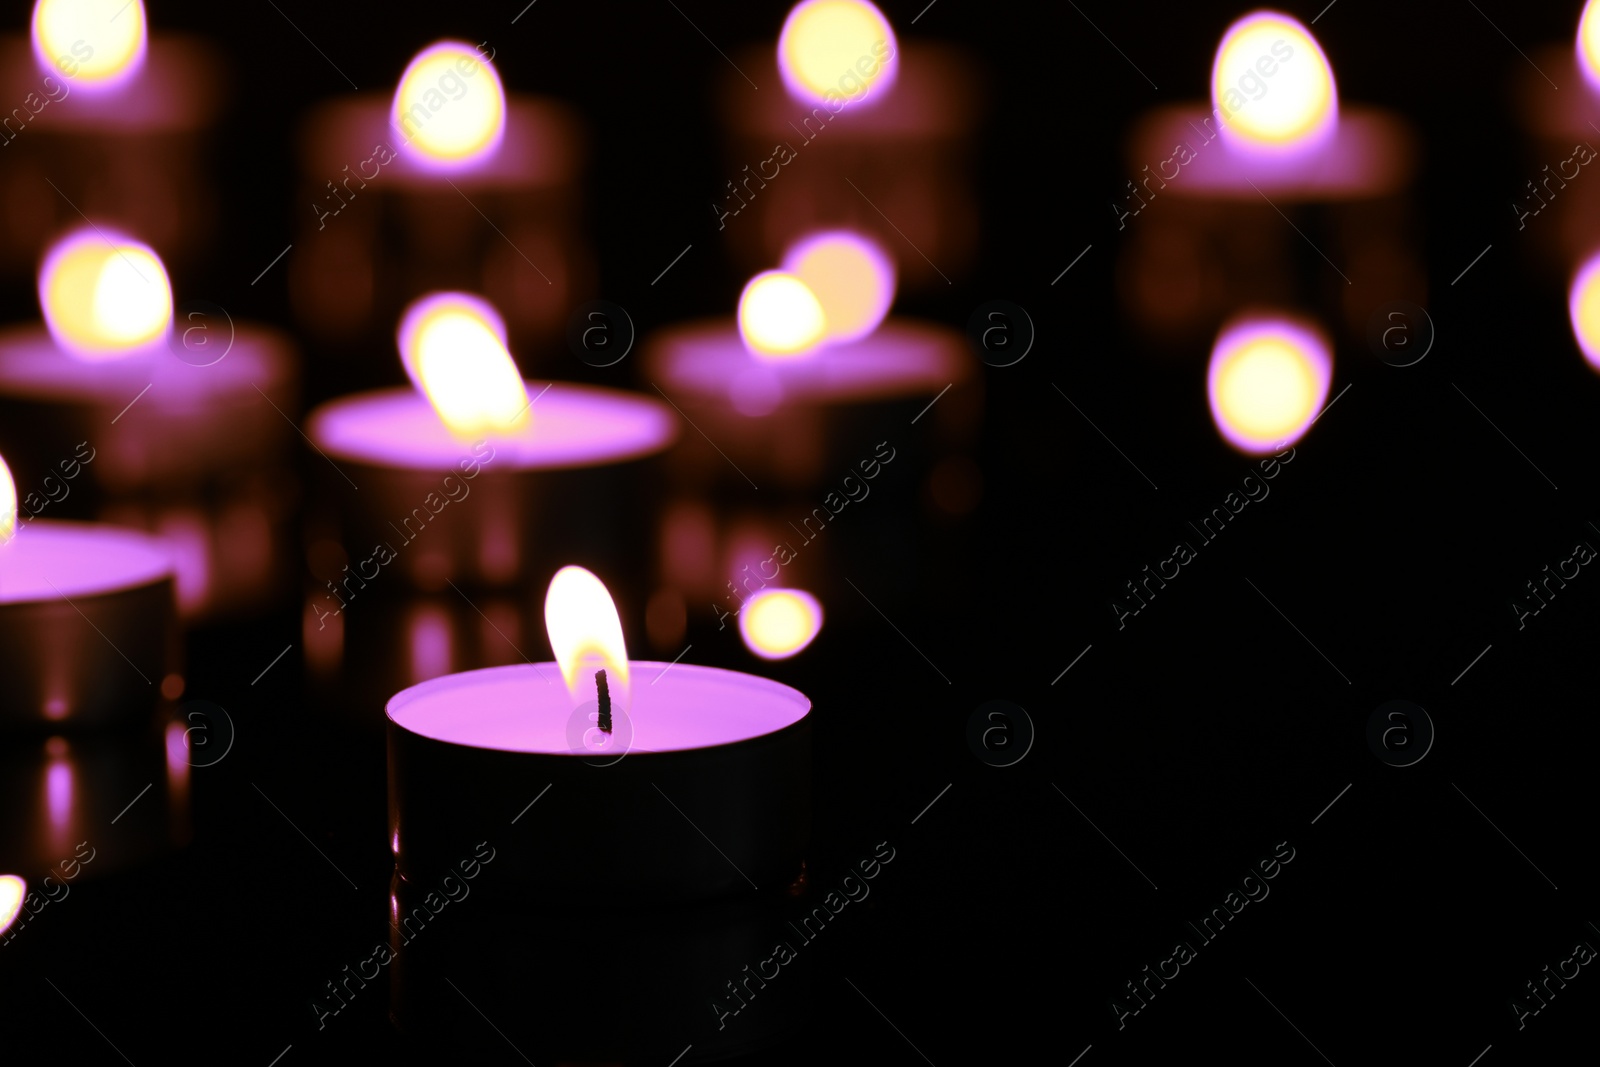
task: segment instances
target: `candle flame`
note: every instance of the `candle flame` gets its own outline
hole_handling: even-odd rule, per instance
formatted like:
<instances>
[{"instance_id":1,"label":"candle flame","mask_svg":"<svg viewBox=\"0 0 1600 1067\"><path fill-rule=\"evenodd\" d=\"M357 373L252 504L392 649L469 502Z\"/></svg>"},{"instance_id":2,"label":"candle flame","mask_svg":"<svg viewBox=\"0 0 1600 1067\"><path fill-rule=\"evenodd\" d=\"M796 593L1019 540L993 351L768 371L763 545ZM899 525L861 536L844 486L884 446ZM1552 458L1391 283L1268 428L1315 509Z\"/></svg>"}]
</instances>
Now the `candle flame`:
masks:
<instances>
[{"instance_id":1,"label":"candle flame","mask_svg":"<svg viewBox=\"0 0 1600 1067\"><path fill-rule=\"evenodd\" d=\"M779 359L807 354L825 339L827 328L826 314L817 296L807 284L795 275L780 271L765 271L752 278L741 293L738 308L738 325L745 344L752 354L765 359Z\"/></svg>"},{"instance_id":2,"label":"candle flame","mask_svg":"<svg viewBox=\"0 0 1600 1067\"><path fill-rule=\"evenodd\" d=\"M506 330L502 318L487 301L467 293L443 292L426 295L406 307L396 338L406 371L417 389L422 392L451 433L466 440L487 434L508 435L527 429L532 419L525 385L506 346Z\"/></svg>"},{"instance_id":3,"label":"candle flame","mask_svg":"<svg viewBox=\"0 0 1600 1067\"><path fill-rule=\"evenodd\" d=\"M895 35L887 19L874 4L861 0L805 0L790 10L779 37L778 56L780 71L790 93L809 103L830 103L832 99L854 100L864 96L871 87L887 88L893 81L897 67Z\"/></svg>"},{"instance_id":4,"label":"candle flame","mask_svg":"<svg viewBox=\"0 0 1600 1067\"><path fill-rule=\"evenodd\" d=\"M26 893L26 882L19 876L10 874L0 875L0 934L9 928L21 910Z\"/></svg>"},{"instance_id":5,"label":"candle flame","mask_svg":"<svg viewBox=\"0 0 1600 1067\"><path fill-rule=\"evenodd\" d=\"M1231 145L1269 150L1295 149L1313 144L1332 132L1337 120L1337 87L1330 64L1312 33L1295 18L1275 11L1261 10L1246 15L1230 25L1217 49L1211 80L1212 105L1222 131Z\"/></svg>"},{"instance_id":6,"label":"candle flame","mask_svg":"<svg viewBox=\"0 0 1600 1067\"><path fill-rule=\"evenodd\" d=\"M813 233L789 248L783 261L783 270L799 278L815 295L824 313L826 341L833 343L852 341L867 336L880 325L895 297L896 274L893 259L875 242L848 230Z\"/></svg>"},{"instance_id":7,"label":"candle flame","mask_svg":"<svg viewBox=\"0 0 1600 1067\"><path fill-rule=\"evenodd\" d=\"M1569 313L1574 335L1585 358L1595 370L1600 371L1600 252L1587 261L1574 278L1569 295Z\"/></svg>"},{"instance_id":8,"label":"candle flame","mask_svg":"<svg viewBox=\"0 0 1600 1067\"><path fill-rule=\"evenodd\" d=\"M425 48L413 58L400 79L392 105L391 122L420 160L443 169L461 169L494 154L503 138L506 118L505 94L497 72L487 58L468 43L444 39Z\"/></svg>"},{"instance_id":9,"label":"candle flame","mask_svg":"<svg viewBox=\"0 0 1600 1067\"><path fill-rule=\"evenodd\" d=\"M15 535L17 523L17 512L18 500L13 476L3 457L0 455L0 545L9 542Z\"/></svg>"},{"instance_id":10,"label":"candle flame","mask_svg":"<svg viewBox=\"0 0 1600 1067\"><path fill-rule=\"evenodd\" d=\"M1592 88L1600 92L1600 0L1587 0L1580 18L1576 42L1579 66Z\"/></svg>"},{"instance_id":11,"label":"candle flame","mask_svg":"<svg viewBox=\"0 0 1600 1067\"><path fill-rule=\"evenodd\" d=\"M107 88L123 83L142 66L147 48L147 26L143 0L37 0L32 16L32 39L36 56L47 70L55 70L87 89Z\"/></svg>"},{"instance_id":12,"label":"candle flame","mask_svg":"<svg viewBox=\"0 0 1600 1067\"><path fill-rule=\"evenodd\" d=\"M626 711L630 703L630 669L619 615L609 592L598 577L583 567L568 565L557 571L548 588L544 608L548 640L575 705L596 698L595 672L604 668L614 703Z\"/></svg>"},{"instance_id":13,"label":"candle flame","mask_svg":"<svg viewBox=\"0 0 1600 1067\"><path fill-rule=\"evenodd\" d=\"M1213 418L1221 434L1236 448L1248 454L1265 454L1293 444L1305 433L1325 401L1331 378L1332 360L1326 339L1312 326L1286 318L1246 319L1223 328L1211 355L1208 376L1208 392Z\"/></svg>"},{"instance_id":14,"label":"candle flame","mask_svg":"<svg viewBox=\"0 0 1600 1067\"><path fill-rule=\"evenodd\" d=\"M792 657L807 647L820 631L823 616L820 603L808 593L795 589L766 589L755 594L744 605L739 616L741 637L749 650L763 659L776 660Z\"/></svg>"},{"instance_id":15,"label":"candle flame","mask_svg":"<svg viewBox=\"0 0 1600 1067\"><path fill-rule=\"evenodd\" d=\"M141 351L164 338L172 320L172 295L166 271L159 257L148 246L102 227L90 226L67 235L50 248L40 268L38 286L41 308L52 336L71 356L90 361L114 359Z\"/></svg>"}]
</instances>

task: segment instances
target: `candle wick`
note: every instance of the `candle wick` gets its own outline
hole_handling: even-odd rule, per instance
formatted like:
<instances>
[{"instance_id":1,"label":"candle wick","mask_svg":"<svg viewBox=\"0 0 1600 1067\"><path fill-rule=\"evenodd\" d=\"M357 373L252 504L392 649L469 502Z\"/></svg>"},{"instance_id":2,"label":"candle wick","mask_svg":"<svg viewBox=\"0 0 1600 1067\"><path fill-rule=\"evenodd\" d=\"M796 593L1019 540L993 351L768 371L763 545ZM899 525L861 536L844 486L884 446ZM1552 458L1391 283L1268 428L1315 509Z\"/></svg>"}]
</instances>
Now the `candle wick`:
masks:
<instances>
[{"instance_id":1,"label":"candle wick","mask_svg":"<svg viewBox=\"0 0 1600 1067\"><path fill-rule=\"evenodd\" d=\"M598 701L599 711L598 728L608 734L613 733L611 699L605 670L601 669L596 672L595 678L598 692Z\"/></svg>"}]
</instances>

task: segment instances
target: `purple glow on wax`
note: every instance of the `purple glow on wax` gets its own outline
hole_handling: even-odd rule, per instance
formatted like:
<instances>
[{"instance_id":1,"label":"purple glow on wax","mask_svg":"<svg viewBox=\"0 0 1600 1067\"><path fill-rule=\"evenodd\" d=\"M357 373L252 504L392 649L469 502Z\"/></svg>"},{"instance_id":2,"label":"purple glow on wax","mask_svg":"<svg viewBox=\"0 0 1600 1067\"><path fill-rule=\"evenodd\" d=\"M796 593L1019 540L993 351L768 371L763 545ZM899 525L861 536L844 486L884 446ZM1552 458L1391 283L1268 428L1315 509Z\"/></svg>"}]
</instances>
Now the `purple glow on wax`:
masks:
<instances>
[{"instance_id":1,"label":"purple glow on wax","mask_svg":"<svg viewBox=\"0 0 1600 1067\"><path fill-rule=\"evenodd\" d=\"M140 587L173 576L173 559L157 540L138 532L99 524L38 520L20 528L13 541L0 548L0 604L52 600L109 593Z\"/></svg>"},{"instance_id":2,"label":"purple glow on wax","mask_svg":"<svg viewBox=\"0 0 1600 1067\"><path fill-rule=\"evenodd\" d=\"M402 691L389 701L386 714L400 727L429 738L469 746L507 751L583 757L584 752L573 753L567 734L574 708L565 687L548 683L561 675L558 665L548 662L476 670L437 678ZM631 672L643 682L636 686L628 712L634 733L630 753L671 752L733 743L773 733L803 719L812 707L808 698L790 687L753 675L693 665L630 661Z\"/></svg>"},{"instance_id":3,"label":"purple glow on wax","mask_svg":"<svg viewBox=\"0 0 1600 1067\"><path fill-rule=\"evenodd\" d=\"M112 413L120 412L135 395L151 385L150 393L128 410L117 430L144 417L147 410L161 410L175 416L179 412L210 410L219 402L262 404L255 386L270 394L290 375L290 365L277 334L241 324L224 359L205 367L175 358L163 343L120 358L101 360L87 374L83 362L60 345L44 327L32 326L0 330L0 388L9 394L49 400L93 401L112 406Z\"/></svg>"},{"instance_id":4,"label":"purple glow on wax","mask_svg":"<svg viewBox=\"0 0 1600 1067\"><path fill-rule=\"evenodd\" d=\"M1147 189L1141 185L1139 199L1126 194L1118 211L1136 212L1149 191L1180 198L1235 199L1260 203L1263 194L1281 205L1282 200L1339 201L1384 195L1405 186L1416 169L1413 142L1403 123L1375 109L1352 107L1342 111L1326 142L1313 150L1268 153L1234 152L1223 140L1210 113L1200 106L1171 105L1152 109L1136 123L1129 141L1129 159L1142 181L1155 178Z\"/></svg>"},{"instance_id":5,"label":"purple glow on wax","mask_svg":"<svg viewBox=\"0 0 1600 1067\"><path fill-rule=\"evenodd\" d=\"M1298 442L1321 411L1331 382L1332 358L1325 336L1311 324L1284 317L1247 316L1224 326L1213 349L1207 373L1208 399L1213 420L1220 434L1238 450L1254 456L1271 453Z\"/></svg>"},{"instance_id":6,"label":"purple glow on wax","mask_svg":"<svg viewBox=\"0 0 1600 1067\"><path fill-rule=\"evenodd\" d=\"M665 330L654 343L664 387L685 389L704 396L723 396L742 414L763 414L784 403L864 401L935 394L953 381L968 377L969 359L963 338L939 327L891 318L863 340L824 347L800 360L758 361L751 357L735 324L714 319Z\"/></svg>"},{"instance_id":7,"label":"purple glow on wax","mask_svg":"<svg viewBox=\"0 0 1600 1067\"><path fill-rule=\"evenodd\" d=\"M312 413L307 429L310 439L331 456L391 468L451 471L462 459L478 455L487 469L567 469L622 462L659 452L673 441L678 430L670 408L654 399L610 389L561 383L547 386L526 382L526 389L533 402L531 424L522 433L492 437L480 453L453 436L424 397L408 387L367 392L328 403Z\"/></svg>"}]
</instances>

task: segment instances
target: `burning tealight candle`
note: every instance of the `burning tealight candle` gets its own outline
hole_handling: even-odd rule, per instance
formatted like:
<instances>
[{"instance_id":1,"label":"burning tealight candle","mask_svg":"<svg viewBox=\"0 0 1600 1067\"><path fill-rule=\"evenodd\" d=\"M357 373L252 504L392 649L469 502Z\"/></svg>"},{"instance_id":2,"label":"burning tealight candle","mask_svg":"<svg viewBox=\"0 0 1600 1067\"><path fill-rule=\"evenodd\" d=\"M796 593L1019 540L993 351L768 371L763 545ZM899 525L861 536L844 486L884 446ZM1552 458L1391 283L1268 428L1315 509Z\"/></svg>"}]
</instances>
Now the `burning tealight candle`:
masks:
<instances>
[{"instance_id":1,"label":"burning tealight candle","mask_svg":"<svg viewBox=\"0 0 1600 1067\"><path fill-rule=\"evenodd\" d=\"M62 58L73 57L72 74L82 88L92 91L116 88L135 76L144 62L147 45L146 17L142 0L38 0L33 10L32 31L35 53L41 68L48 73L68 74Z\"/></svg>"},{"instance_id":2,"label":"burning tealight candle","mask_svg":"<svg viewBox=\"0 0 1600 1067\"><path fill-rule=\"evenodd\" d=\"M740 634L747 648L758 657L769 660L787 659L796 655L810 645L820 631L823 616L820 603L810 594L798 589L762 589L744 603L739 615Z\"/></svg>"},{"instance_id":3,"label":"burning tealight candle","mask_svg":"<svg viewBox=\"0 0 1600 1067\"><path fill-rule=\"evenodd\" d=\"M577 188L582 138L576 114L556 101L505 92L490 45L444 39L422 48L405 67L392 93L366 93L323 104L311 114L302 142L304 236L288 264L294 309L307 327L348 355L382 359L382 352L357 349L363 339L379 337L416 292L398 281L426 276L437 289L484 290L503 311L512 338L520 344L552 338L565 324L573 292L587 288L592 265L578 230Z\"/></svg>"},{"instance_id":4,"label":"burning tealight candle","mask_svg":"<svg viewBox=\"0 0 1600 1067\"><path fill-rule=\"evenodd\" d=\"M559 472L619 466L666 449L677 433L671 410L655 399L610 389L562 383L524 383L505 344L505 325L491 304L472 293L430 294L413 302L403 313L396 340L413 386L376 390L332 401L311 413L307 436L327 461L326 487L334 497L351 573L361 572L377 556L367 579L398 556L413 585L431 591L459 579L501 588L524 574L529 545L561 534L562 521L591 541L600 516L627 505L635 493L620 490L579 516L559 509L549 479ZM346 586L344 595L326 605L337 611L356 589ZM446 510L471 496L479 502Z\"/></svg>"},{"instance_id":5,"label":"burning tealight candle","mask_svg":"<svg viewBox=\"0 0 1600 1067\"><path fill-rule=\"evenodd\" d=\"M0 242L0 266L20 273L54 231L81 221L80 205L97 218L140 232L176 261L185 262L218 232L210 159L200 140L225 98L223 61L214 43L150 30L143 0L36 0L28 35L0 36L0 95L10 109L0 136L12 173L47 174L55 189L10 211Z\"/></svg>"},{"instance_id":6,"label":"burning tealight candle","mask_svg":"<svg viewBox=\"0 0 1600 1067\"><path fill-rule=\"evenodd\" d=\"M1211 78L1211 106L1175 105L1155 110L1139 124L1131 141L1131 159L1143 170L1128 186L1131 195L1119 215L1126 222L1165 192L1177 197L1259 198L1262 194L1294 200L1354 199L1393 193L1405 182L1411 166L1408 138L1397 121L1369 107L1341 107L1332 66L1311 31L1292 16L1262 9L1242 17L1227 28L1215 54ZM1220 150L1208 147L1220 139Z\"/></svg>"},{"instance_id":7,"label":"burning tealight candle","mask_svg":"<svg viewBox=\"0 0 1600 1067\"><path fill-rule=\"evenodd\" d=\"M1426 300L1426 279L1406 230L1392 221L1407 214L1402 198L1414 167L1413 139L1403 121L1380 110L1341 102L1333 67L1309 28L1286 13L1257 9L1228 25L1213 56L1209 104L1177 104L1154 109L1137 123L1129 139L1129 177L1108 204L1120 230L1131 230L1125 243L1122 296L1140 329L1183 344L1195 342L1235 309L1255 303L1325 300L1336 281L1341 318L1352 332L1363 331L1375 306L1395 299ZM1295 213L1305 204L1323 205L1330 239L1309 239Z\"/></svg>"},{"instance_id":8,"label":"burning tealight candle","mask_svg":"<svg viewBox=\"0 0 1600 1067\"><path fill-rule=\"evenodd\" d=\"M810 701L789 687L756 676L684 664L628 661L614 605L600 579L578 567L558 571L545 598L547 631L558 660L443 676L403 691L388 702L390 832L400 876L412 885L429 884L450 870L472 843L504 835L507 822L522 812L536 826L537 847L502 850L494 883L513 896L625 901L700 899L788 885L800 874L810 830ZM552 792L542 811L527 811L547 788Z\"/></svg>"},{"instance_id":9,"label":"burning tealight candle","mask_svg":"<svg viewBox=\"0 0 1600 1067\"><path fill-rule=\"evenodd\" d=\"M1332 360L1326 340L1314 326L1286 318L1248 318L1224 328L1213 350L1208 371L1207 388L1213 419L1220 433L1233 447L1248 454L1265 454L1298 442L1322 408L1331 380Z\"/></svg>"},{"instance_id":10,"label":"burning tealight candle","mask_svg":"<svg viewBox=\"0 0 1600 1067\"><path fill-rule=\"evenodd\" d=\"M413 59L401 77L392 106L390 125L406 138L401 149L421 164L448 171L470 167L493 155L503 139L506 121L505 93L493 65L482 61L482 51L464 42L445 39L426 48Z\"/></svg>"},{"instance_id":11,"label":"burning tealight candle","mask_svg":"<svg viewBox=\"0 0 1600 1067\"><path fill-rule=\"evenodd\" d=\"M0 726L26 728L83 726L144 721L158 700L154 680L164 677L173 604L173 561L155 540L130 530L82 523L37 520L19 514L14 475L0 458L0 676L8 679L0 698Z\"/></svg>"},{"instance_id":12,"label":"burning tealight candle","mask_svg":"<svg viewBox=\"0 0 1600 1067\"><path fill-rule=\"evenodd\" d=\"M711 208L736 253L750 267L771 261L796 234L797 222L874 231L885 243L921 251L905 263L905 283L913 288L947 287L975 251L978 229L972 184L970 140L983 98L974 68L963 52L948 45L900 41L881 9L866 0L803 0L790 10L775 41L734 54L737 69L719 95L733 136L730 175ZM766 87L779 80L788 92L772 94Z\"/></svg>"},{"instance_id":13,"label":"burning tealight candle","mask_svg":"<svg viewBox=\"0 0 1600 1067\"><path fill-rule=\"evenodd\" d=\"M190 311L175 321L171 286L162 259L150 246L98 221L68 233L49 248L38 270L38 297L45 324L0 330L0 448L50 474L74 456L103 494L97 503L118 521L155 530L186 529L179 583L180 604L187 617L270 597L271 539L224 535L224 517L241 515L249 525L269 530L287 523L287 507L269 508L254 489L288 449L296 383L292 348L279 333L233 321L221 307ZM52 489L54 478L28 507L37 511L46 494L58 506L71 490Z\"/></svg>"},{"instance_id":14,"label":"burning tealight candle","mask_svg":"<svg viewBox=\"0 0 1600 1067\"><path fill-rule=\"evenodd\" d=\"M787 249L783 269L758 273L741 291L735 323L712 321L669 331L650 344L652 365L677 389L704 398L720 398L743 416L766 416L784 403L817 404L924 395L968 376L969 370L958 334L937 326L884 319L895 295L895 264L876 242L849 231L829 231L805 236Z\"/></svg>"},{"instance_id":15,"label":"burning tealight candle","mask_svg":"<svg viewBox=\"0 0 1600 1067\"><path fill-rule=\"evenodd\" d=\"M1575 338L1584 357L1595 370L1600 371L1600 254L1594 254L1576 274L1571 284L1569 296L1569 314Z\"/></svg>"},{"instance_id":16,"label":"burning tealight candle","mask_svg":"<svg viewBox=\"0 0 1600 1067\"><path fill-rule=\"evenodd\" d=\"M723 606L736 611L754 572L771 581L777 554L793 559L793 550L773 547L796 536L812 541L802 527L819 501L834 500L834 511L844 506L830 488L858 494L856 476L906 448L951 451L967 446L981 414L981 383L965 337L948 327L889 315L897 286L897 267L881 245L854 230L826 230L801 235L783 251L782 270L761 272L743 289L736 317L688 322L646 339L644 352L649 378L700 432L683 435L668 459L676 494L659 518L661 549L649 614L651 639L662 652L679 648L690 617L683 605L711 600L721 629ZM801 584L824 599L854 594L836 577L851 565L845 542L830 541L810 550L782 584ZM704 506L708 482L746 502L750 486L801 494L801 500L774 497L760 509L742 502L736 513L716 516ZM798 651L804 644L747 642L750 648ZM915 529L879 531L882 538L916 540ZM897 523L896 508L876 511L877 522ZM886 441L898 424L910 441Z\"/></svg>"}]
</instances>

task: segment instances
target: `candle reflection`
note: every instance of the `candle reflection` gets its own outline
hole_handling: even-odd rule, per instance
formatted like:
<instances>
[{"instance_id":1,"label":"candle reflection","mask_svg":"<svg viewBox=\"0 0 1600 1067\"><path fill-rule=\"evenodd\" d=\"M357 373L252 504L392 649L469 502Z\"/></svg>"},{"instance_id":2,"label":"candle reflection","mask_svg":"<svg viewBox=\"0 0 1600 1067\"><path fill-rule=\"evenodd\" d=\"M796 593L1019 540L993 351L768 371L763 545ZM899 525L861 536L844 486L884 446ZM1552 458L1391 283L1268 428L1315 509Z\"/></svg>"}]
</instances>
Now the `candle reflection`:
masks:
<instances>
[{"instance_id":1,"label":"candle reflection","mask_svg":"<svg viewBox=\"0 0 1600 1067\"><path fill-rule=\"evenodd\" d=\"M189 794L190 752L186 725L179 721L172 721L167 724L164 731L168 791L175 836L182 842L188 839L189 817Z\"/></svg>"},{"instance_id":2,"label":"candle reflection","mask_svg":"<svg viewBox=\"0 0 1600 1067\"><path fill-rule=\"evenodd\" d=\"M67 742L62 737L51 737L46 744L49 762L45 777L45 799L50 827L50 841L55 848L63 847L70 836L73 810L74 780L73 768L68 760L69 750Z\"/></svg>"},{"instance_id":3,"label":"candle reflection","mask_svg":"<svg viewBox=\"0 0 1600 1067\"><path fill-rule=\"evenodd\" d=\"M407 626L410 674L414 682L420 682L449 673L453 663L453 644L449 614L441 606L426 603L416 605L411 609Z\"/></svg>"}]
</instances>

